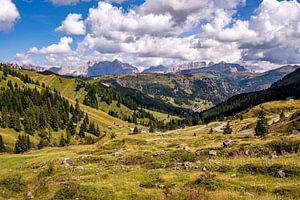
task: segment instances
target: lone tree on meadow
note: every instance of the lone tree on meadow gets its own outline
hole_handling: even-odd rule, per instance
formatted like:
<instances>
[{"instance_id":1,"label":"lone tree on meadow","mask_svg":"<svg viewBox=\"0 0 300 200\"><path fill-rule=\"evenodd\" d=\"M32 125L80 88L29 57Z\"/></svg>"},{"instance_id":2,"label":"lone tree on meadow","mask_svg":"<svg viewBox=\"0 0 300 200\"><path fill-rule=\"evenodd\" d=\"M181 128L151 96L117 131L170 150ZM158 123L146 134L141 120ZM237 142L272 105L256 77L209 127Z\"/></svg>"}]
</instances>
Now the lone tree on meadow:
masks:
<instances>
[{"instance_id":1,"label":"lone tree on meadow","mask_svg":"<svg viewBox=\"0 0 300 200\"><path fill-rule=\"evenodd\" d=\"M224 130L223 134L232 134L232 128L230 127L230 123L228 122Z\"/></svg>"},{"instance_id":2,"label":"lone tree on meadow","mask_svg":"<svg viewBox=\"0 0 300 200\"><path fill-rule=\"evenodd\" d=\"M255 130L255 136L258 136L263 137L267 135L268 133L268 124L265 116L266 114L263 110L259 112L258 117L258 118Z\"/></svg>"},{"instance_id":3,"label":"lone tree on meadow","mask_svg":"<svg viewBox=\"0 0 300 200\"><path fill-rule=\"evenodd\" d=\"M0 134L0 152L4 152L5 151L5 147L2 136Z\"/></svg>"}]
</instances>

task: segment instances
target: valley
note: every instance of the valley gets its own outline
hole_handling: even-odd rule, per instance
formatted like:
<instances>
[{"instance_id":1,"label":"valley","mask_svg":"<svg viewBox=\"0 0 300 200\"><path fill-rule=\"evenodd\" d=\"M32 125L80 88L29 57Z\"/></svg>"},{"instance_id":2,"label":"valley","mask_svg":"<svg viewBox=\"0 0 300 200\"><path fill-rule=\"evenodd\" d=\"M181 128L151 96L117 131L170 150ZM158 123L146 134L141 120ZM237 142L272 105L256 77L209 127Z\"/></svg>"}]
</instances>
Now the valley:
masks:
<instances>
[{"instance_id":1,"label":"valley","mask_svg":"<svg viewBox=\"0 0 300 200\"><path fill-rule=\"evenodd\" d=\"M41 73L27 70L16 70L8 71L3 65L0 74L2 91L30 88L41 92L48 88L53 92L57 92L72 105L80 108L84 114L88 115L89 121L100 127L100 135L94 135L85 130L83 138L81 129L85 119L74 126L74 135L69 135L70 131L69 126L55 130L49 125L44 130L36 129L31 135L27 133L26 124L21 117L21 129L9 128L0 128L0 133L4 147L0 156L0 199L115 199L271 199L300 199L299 187L300 175L299 155L300 151L300 108L298 78L299 69L288 75L266 90L238 95L228 99L222 94L225 101L210 109L195 113L164 100L147 94L144 87L153 75L127 75L119 77L114 83L115 76L104 76L87 79L61 76L46 72ZM158 82L153 84L162 84L170 86L170 91L176 91L175 87L181 82L182 92L187 92L185 87L195 84L185 75L156 75ZM29 135L30 149L20 154L15 154L16 142L20 134ZM265 113L265 124L268 130L267 135L263 137L255 136L261 110ZM52 136L41 146L41 132L49 132ZM192 80L207 80L203 75L193 76ZM61 146L62 136L68 139L67 145ZM260 93L269 98L259 99ZM132 88L125 87L132 80ZM155 92L159 90L149 90Z\"/></svg>"}]
</instances>

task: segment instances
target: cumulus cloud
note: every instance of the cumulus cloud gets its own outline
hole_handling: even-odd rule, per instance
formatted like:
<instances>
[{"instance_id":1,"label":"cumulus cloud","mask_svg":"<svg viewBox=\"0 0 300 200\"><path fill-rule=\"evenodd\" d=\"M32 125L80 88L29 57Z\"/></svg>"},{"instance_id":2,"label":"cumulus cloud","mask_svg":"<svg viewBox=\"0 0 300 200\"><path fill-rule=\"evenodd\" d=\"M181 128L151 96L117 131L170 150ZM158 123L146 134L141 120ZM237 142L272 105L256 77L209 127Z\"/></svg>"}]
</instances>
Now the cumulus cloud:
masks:
<instances>
[{"instance_id":1,"label":"cumulus cloud","mask_svg":"<svg viewBox=\"0 0 300 200\"><path fill-rule=\"evenodd\" d=\"M8 31L12 29L15 23L20 17L20 15L14 3L10 0L1 0L0 15L0 31Z\"/></svg>"},{"instance_id":2,"label":"cumulus cloud","mask_svg":"<svg viewBox=\"0 0 300 200\"><path fill-rule=\"evenodd\" d=\"M71 35L71 34L78 35L84 35L86 32L86 28L82 19L82 15L80 14L69 14L59 27L55 29L56 32L60 32L65 33Z\"/></svg>"},{"instance_id":3,"label":"cumulus cloud","mask_svg":"<svg viewBox=\"0 0 300 200\"><path fill-rule=\"evenodd\" d=\"M58 43L59 44L53 44L46 47L42 47L41 49L36 48L38 47L33 47L29 49L28 53L39 54L66 54L71 52L71 48L70 45L73 41L74 40L70 37L62 37Z\"/></svg>"},{"instance_id":4,"label":"cumulus cloud","mask_svg":"<svg viewBox=\"0 0 300 200\"><path fill-rule=\"evenodd\" d=\"M80 2L88 2L92 0L50 0L51 3L55 5L64 6L71 5L75 5Z\"/></svg>"},{"instance_id":5,"label":"cumulus cloud","mask_svg":"<svg viewBox=\"0 0 300 200\"><path fill-rule=\"evenodd\" d=\"M111 2L124 2L120 0L99 1L97 6L90 8L86 20L79 14L70 14L55 31L69 34L86 35L82 41L78 42L76 50L71 49L72 38L67 37L61 38L60 42L40 49L35 47L30 49L29 53L45 54L47 65L82 66L90 60L100 59L105 60L111 60L117 58L125 62L144 67L161 64L170 65L175 65L182 62L193 61L209 61L218 62L222 61L243 63L247 66L251 66L255 69L260 71L277 67L281 64L287 64L300 63L300 4L296 0L290 1L263 0L249 19L243 20L233 17L237 11L237 6L244 6L245 0L203 0L199 1L189 0L147 0L142 4L126 11L121 8L113 6ZM51 0L57 3L74 4L81 0ZM59 54L67 54L67 56Z\"/></svg>"}]
</instances>

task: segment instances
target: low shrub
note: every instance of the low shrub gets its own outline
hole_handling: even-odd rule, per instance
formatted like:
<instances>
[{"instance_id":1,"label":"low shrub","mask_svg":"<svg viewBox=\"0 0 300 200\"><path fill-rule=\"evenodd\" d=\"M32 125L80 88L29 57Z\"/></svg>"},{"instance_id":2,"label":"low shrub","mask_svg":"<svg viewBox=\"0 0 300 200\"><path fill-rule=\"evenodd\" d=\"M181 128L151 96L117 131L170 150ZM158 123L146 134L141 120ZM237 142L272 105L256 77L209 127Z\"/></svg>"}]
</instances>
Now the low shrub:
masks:
<instances>
[{"instance_id":1,"label":"low shrub","mask_svg":"<svg viewBox=\"0 0 300 200\"><path fill-rule=\"evenodd\" d=\"M21 175L11 175L13 176L8 176L0 180L0 187L1 187L12 192L18 193L26 191L27 186L25 181L22 177Z\"/></svg>"}]
</instances>

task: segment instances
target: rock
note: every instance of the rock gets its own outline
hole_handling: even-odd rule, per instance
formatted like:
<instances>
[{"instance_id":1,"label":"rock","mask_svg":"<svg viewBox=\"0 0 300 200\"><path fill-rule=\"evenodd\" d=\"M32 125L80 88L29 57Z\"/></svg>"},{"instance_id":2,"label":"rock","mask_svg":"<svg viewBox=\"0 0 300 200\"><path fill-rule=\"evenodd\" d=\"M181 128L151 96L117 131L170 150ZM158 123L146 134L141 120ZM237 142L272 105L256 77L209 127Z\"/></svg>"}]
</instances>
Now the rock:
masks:
<instances>
[{"instance_id":1,"label":"rock","mask_svg":"<svg viewBox=\"0 0 300 200\"><path fill-rule=\"evenodd\" d=\"M65 169L69 169L72 168L70 164L67 163L64 165Z\"/></svg>"},{"instance_id":2,"label":"rock","mask_svg":"<svg viewBox=\"0 0 300 200\"><path fill-rule=\"evenodd\" d=\"M211 156L216 156L217 154L218 153L214 150L210 150L208 154Z\"/></svg>"},{"instance_id":3,"label":"rock","mask_svg":"<svg viewBox=\"0 0 300 200\"><path fill-rule=\"evenodd\" d=\"M184 164L183 162L183 168L186 170L190 170L188 169L192 168L193 164L190 162L185 162Z\"/></svg>"},{"instance_id":4,"label":"rock","mask_svg":"<svg viewBox=\"0 0 300 200\"><path fill-rule=\"evenodd\" d=\"M251 155L250 154L250 151L249 150L245 150L244 154L247 156Z\"/></svg>"},{"instance_id":5,"label":"rock","mask_svg":"<svg viewBox=\"0 0 300 200\"><path fill-rule=\"evenodd\" d=\"M188 146L184 146L183 149L187 151L191 150L190 149Z\"/></svg>"},{"instance_id":6,"label":"rock","mask_svg":"<svg viewBox=\"0 0 300 200\"><path fill-rule=\"evenodd\" d=\"M202 171L206 172L207 170L208 169L204 166L202 169Z\"/></svg>"},{"instance_id":7,"label":"rock","mask_svg":"<svg viewBox=\"0 0 300 200\"><path fill-rule=\"evenodd\" d=\"M84 167L80 166L76 166L74 169L74 171L80 171L84 170Z\"/></svg>"},{"instance_id":8,"label":"rock","mask_svg":"<svg viewBox=\"0 0 300 200\"><path fill-rule=\"evenodd\" d=\"M223 142L223 146L226 147L224 148L229 147L233 145L233 140L229 139L227 139Z\"/></svg>"},{"instance_id":9,"label":"rock","mask_svg":"<svg viewBox=\"0 0 300 200\"><path fill-rule=\"evenodd\" d=\"M161 189L164 189L165 187L165 185L159 184L156 186Z\"/></svg>"},{"instance_id":10,"label":"rock","mask_svg":"<svg viewBox=\"0 0 300 200\"><path fill-rule=\"evenodd\" d=\"M64 158L61 164L66 164L64 165L68 164L71 165L72 164L72 160L69 158Z\"/></svg>"},{"instance_id":11,"label":"rock","mask_svg":"<svg viewBox=\"0 0 300 200\"><path fill-rule=\"evenodd\" d=\"M274 152L269 155L269 159L273 159L278 158L278 156L276 152Z\"/></svg>"},{"instance_id":12,"label":"rock","mask_svg":"<svg viewBox=\"0 0 300 200\"><path fill-rule=\"evenodd\" d=\"M156 152L156 154L155 152L153 156L155 157L160 156L160 153Z\"/></svg>"},{"instance_id":13,"label":"rock","mask_svg":"<svg viewBox=\"0 0 300 200\"><path fill-rule=\"evenodd\" d=\"M281 178L285 178L286 177L286 173L284 171L280 170L277 172L277 175Z\"/></svg>"},{"instance_id":14,"label":"rock","mask_svg":"<svg viewBox=\"0 0 300 200\"><path fill-rule=\"evenodd\" d=\"M32 193L32 192L29 191L27 194L27 198L29 199L33 199L34 197Z\"/></svg>"},{"instance_id":15,"label":"rock","mask_svg":"<svg viewBox=\"0 0 300 200\"><path fill-rule=\"evenodd\" d=\"M298 135L299 133L300 135L300 132L297 130L292 130L292 134Z\"/></svg>"}]
</instances>

